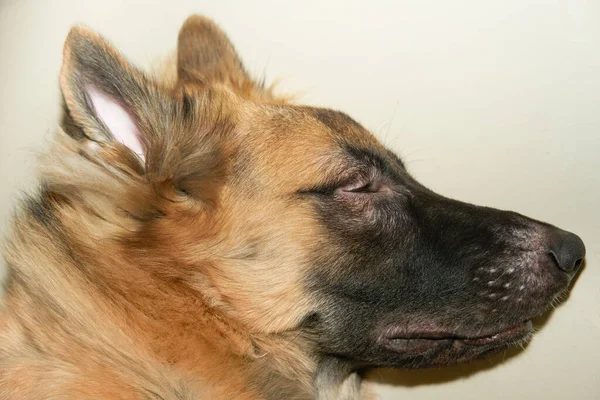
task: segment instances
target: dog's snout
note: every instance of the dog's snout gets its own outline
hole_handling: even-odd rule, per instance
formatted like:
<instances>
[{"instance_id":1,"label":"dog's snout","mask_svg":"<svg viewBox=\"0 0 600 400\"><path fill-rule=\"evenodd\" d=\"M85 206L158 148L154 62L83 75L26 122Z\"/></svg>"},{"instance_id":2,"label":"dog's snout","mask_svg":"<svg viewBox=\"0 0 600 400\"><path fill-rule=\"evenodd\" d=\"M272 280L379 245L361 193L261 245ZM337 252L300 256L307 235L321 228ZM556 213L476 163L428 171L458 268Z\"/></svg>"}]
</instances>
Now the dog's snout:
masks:
<instances>
[{"instance_id":1,"label":"dog's snout","mask_svg":"<svg viewBox=\"0 0 600 400\"><path fill-rule=\"evenodd\" d=\"M580 237L572 233L563 230L557 229L552 235L549 247L549 252L559 269L567 273L573 273L577 271L581 265L585 256L586 251L585 246Z\"/></svg>"}]
</instances>

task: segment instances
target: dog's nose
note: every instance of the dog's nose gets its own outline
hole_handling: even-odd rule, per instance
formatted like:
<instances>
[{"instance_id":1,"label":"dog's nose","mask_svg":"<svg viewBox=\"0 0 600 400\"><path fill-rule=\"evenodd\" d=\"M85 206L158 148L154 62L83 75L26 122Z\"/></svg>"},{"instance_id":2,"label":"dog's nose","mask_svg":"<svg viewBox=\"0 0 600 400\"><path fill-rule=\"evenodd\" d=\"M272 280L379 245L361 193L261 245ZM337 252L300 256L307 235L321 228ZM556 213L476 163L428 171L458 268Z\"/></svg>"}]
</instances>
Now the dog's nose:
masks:
<instances>
[{"instance_id":1,"label":"dog's nose","mask_svg":"<svg viewBox=\"0 0 600 400\"><path fill-rule=\"evenodd\" d=\"M573 273L577 271L581 265L585 256L586 250L583 242L580 237L572 233L558 229L553 233L553 237L549 248L550 254L560 269L567 273Z\"/></svg>"}]
</instances>

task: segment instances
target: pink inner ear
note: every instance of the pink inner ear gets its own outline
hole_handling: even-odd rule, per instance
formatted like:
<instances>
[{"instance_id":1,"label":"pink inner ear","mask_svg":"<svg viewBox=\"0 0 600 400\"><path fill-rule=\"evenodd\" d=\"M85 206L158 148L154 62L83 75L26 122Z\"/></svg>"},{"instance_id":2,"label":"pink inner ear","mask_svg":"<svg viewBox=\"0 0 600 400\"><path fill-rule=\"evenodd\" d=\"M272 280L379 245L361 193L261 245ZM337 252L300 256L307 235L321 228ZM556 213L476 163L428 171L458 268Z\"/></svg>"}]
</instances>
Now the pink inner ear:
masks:
<instances>
[{"instance_id":1,"label":"pink inner ear","mask_svg":"<svg viewBox=\"0 0 600 400\"><path fill-rule=\"evenodd\" d=\"M134 152L143 160L145 160L145 153L142 144L140 133L132 117L122 105L109 96L93 88L88 88L86 91L93 105L96 115L106 126L115 139L126 146Z\"/></svg>"}]
</instances>

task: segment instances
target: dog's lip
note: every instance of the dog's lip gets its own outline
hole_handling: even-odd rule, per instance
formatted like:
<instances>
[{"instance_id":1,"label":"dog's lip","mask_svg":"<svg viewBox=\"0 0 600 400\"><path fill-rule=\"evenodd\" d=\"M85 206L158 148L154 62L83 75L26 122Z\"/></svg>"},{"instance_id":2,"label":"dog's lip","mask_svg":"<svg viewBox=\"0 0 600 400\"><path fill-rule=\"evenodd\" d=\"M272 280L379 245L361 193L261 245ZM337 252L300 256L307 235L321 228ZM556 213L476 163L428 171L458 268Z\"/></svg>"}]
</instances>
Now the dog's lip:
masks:
<instances>
[{"instance_id":1,"label":"dog's lip","mask_svg":"<svg viewBox=\"0 0 600 400\"><path fill-rule=\"evenodd\" d=\"M533 330L533 324L531 320L528 320L510 328L498 332L494 334L468 338L459 338L464 344L473 345L484 345L496 342L505 342L514 340L528 335Z\"/></svg>"},{"instance_id":2,"label":"dog's lip","mask_svg":"<svg viewBox=\"0 0 600 400\"><path fill-rule=\"evenodd\" d=\"M460 334L456 332L438 331L433 330L407 333L402 329L390 329L383 338L384 345L389 348L407 353L421 353L442 347L448 347L457 342L462 345L495 347L515 342L528 336L534 328L531 319L505 329L491 329L475 334Z\"/></svg>"}]
</instances>

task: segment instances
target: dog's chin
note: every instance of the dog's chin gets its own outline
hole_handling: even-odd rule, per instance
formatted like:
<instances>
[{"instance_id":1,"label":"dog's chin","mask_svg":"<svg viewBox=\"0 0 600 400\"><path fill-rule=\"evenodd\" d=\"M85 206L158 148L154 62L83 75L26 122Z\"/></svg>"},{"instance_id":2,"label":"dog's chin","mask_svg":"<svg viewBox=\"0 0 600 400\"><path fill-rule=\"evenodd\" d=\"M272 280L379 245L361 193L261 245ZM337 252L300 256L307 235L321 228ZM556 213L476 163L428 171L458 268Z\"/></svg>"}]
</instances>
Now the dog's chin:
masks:
<instances>
[{"instance_id":1,"label":"dog's chin","mask_svg":"<svg viewBox=\"0 0 600 400\"><path fill-rule=\"evenodd\" d=\"M425 331L408 335L404 334L402 329L390 329L387 334L381 337L379 344L402 360L396 367L409 368L426 368L443 366L467 362L471 360L487 357L502 351L514 345L523 343L531 338L533 331L533 323L529 320L505 329L491 329L475 334L462 334L458 332Z\"/></svg>"}]
</instances>

